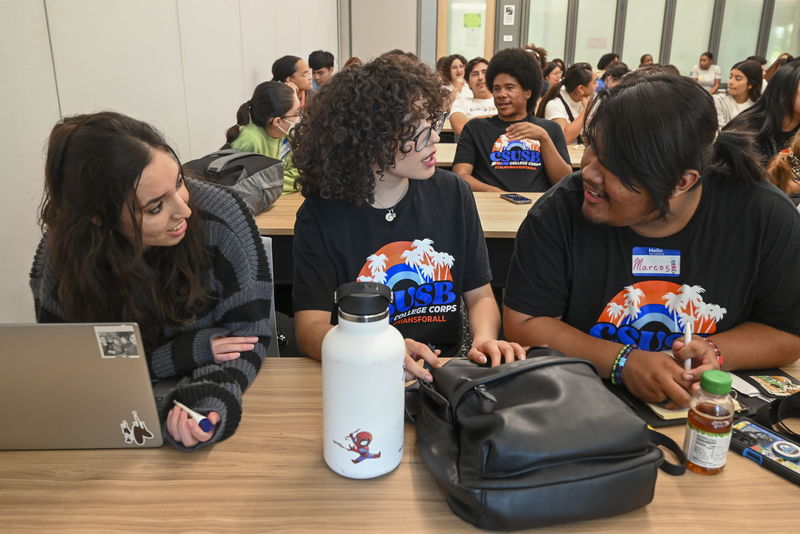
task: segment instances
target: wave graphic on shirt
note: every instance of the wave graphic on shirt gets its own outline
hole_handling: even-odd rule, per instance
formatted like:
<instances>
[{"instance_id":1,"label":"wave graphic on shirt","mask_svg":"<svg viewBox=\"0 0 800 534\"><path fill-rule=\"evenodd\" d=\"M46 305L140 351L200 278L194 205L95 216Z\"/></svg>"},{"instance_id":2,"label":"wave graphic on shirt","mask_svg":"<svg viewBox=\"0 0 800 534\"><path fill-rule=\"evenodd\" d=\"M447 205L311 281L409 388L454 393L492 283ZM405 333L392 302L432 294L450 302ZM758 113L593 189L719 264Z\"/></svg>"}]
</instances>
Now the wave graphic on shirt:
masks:
<instances>
[{"instance_id":1,"label":"wave graphic on shirt","mask_svg":"<svg viewBox=\"0 0 800 534\"><path fill-rule=\"evenodd\" d=\"M510 140L504 133L494 143L490 154L491 166L495 169L524 169L528 170L540 168L542 163L541 147L539 141L531 139Z\"/></svg>"},{"instance_id":2,"label":"wave graphic on shirt","mask_svg":"<svg viewBox=\"0 0 800 534\"><path fill-rule=\"evenodd\" d=\"M645 350L661 351L671 349L672 342L683 334L684 329L687 324L693 333L705 336L709 336L717 331L717 325L727 313L726 309L718 305L704 301L703 296L705 290L702 286L680 285L672 282L657 280L640 282L627 286L610 300L589 333L593 336L626 344L633 344Z\"/></svg>"}]
</instances>

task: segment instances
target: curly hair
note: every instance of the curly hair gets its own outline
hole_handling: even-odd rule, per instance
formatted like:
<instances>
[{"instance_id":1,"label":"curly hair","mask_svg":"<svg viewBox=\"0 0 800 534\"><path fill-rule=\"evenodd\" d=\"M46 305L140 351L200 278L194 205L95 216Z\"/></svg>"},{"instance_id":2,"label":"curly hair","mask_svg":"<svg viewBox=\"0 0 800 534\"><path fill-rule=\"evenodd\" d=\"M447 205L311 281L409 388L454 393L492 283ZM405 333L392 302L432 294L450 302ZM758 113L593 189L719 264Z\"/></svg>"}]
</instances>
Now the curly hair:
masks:
<instances>
[{"instance_id":1,"label":"curly hair","mask_svg":"<svg viewBox=\"0 0 800 534\"><path fill-rule=\"evenodd\" d=\"M465 67L468 63L465 57L459 54L453 54L440 59L437 63L436 68L440 76L445 84L452 83L451 71L451 67L454 60L458 59Z\"/></svg>"},{"instance_id":2,"label":"curly hair","mask_svg":"<svg viewBox=\"0 0 800 534\"><path fill-rule=\"evenodd\" d=\"M500 74L507 74L515 78L524 90L531 90L531 95L527 102L527 110L529 114L533 114L536 101L541 93L543 82L542 72L538 60L529 52L519 48L510 48L499 51L495 54L489 63L486 76L487 80L487 86L492 89L495 77Z\"/></svg>"},{"instance_id":3,"label":"curly hair","mask_svg":"<svg viewBox=\"0 0 800 534\"><path fill-rule=\"evenodd\" d=\"M404 54L385 54L364 65L351 67L342 71L320 90L304 110L304 118L291 132L294 163L301 173L297 181L304 196L318 195L324 198L337 199L358 205L373 201L376 176L380 177L385 170L393 167L399 152L407 153L414 149L408 143L413 137L421 121L432 121L441 113L446 94L431 69L418 60Z\"/></svg>"}]
</instances>

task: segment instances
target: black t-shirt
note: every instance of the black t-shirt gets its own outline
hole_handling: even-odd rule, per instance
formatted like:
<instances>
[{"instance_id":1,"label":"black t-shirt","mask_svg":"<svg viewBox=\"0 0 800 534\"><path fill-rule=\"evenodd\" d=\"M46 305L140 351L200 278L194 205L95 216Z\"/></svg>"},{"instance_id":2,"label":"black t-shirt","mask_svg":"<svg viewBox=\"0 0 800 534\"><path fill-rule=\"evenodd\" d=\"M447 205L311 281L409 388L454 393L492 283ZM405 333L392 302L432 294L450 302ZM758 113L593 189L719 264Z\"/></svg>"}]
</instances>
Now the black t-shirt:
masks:
<instances>
[{"instance_id":1,"label":"black t-shirt","mask_svg":"<svg viewBox=\"0 0 800 534\"><path fill-rule=\"evenodd\" d=\"M544 162L539 142L531 139L509 140L505 134L506 128L518 122L527 121L541 127L547 132L564 161L569 164L570 160L563 132L558 124L552 121L531 116L520 121L507 122L495 116L473 119L467 122L459 139L453 164L466 163L473 165L472 176L488 184L507 191L530 192L545 192L550 186L544 166Z\"/></svg>"},{"instance_id":2,"label":"black t-shirt","mask_svg":"<svg viewBox=\"0 0 800 534\"><path fill-rule=\"evenodd\" d=\"M307 198L297 213L294 234L294 279L293 298L295 310L331 310L334 290L343 283L359 280L381 282L393 289L394 302L390 307L390 322L405 336L441 349L444 355L452 355L458 350L461 330L459 303L463 293L488 284L491 280L487 250L473 195L465 182L449 171L437 170L429 180L409 180L409 190L395 208L396 218L389 223L385 218L387 211L366 205L356 206L337 200L325 200L318 197Z\"/></svg>"},{"instance_id":3,"label":"black t-shirt","mask_svg":"<svg viewBox=\"0 0 800 534\"><path fill-rule=\"evenodd\" d=\"M583 191L580 173L575 173L554 186L532 209L519 229L508 277L505 305L529 316L561 317L567 324L596 337L655 351L670 349L673 341L682 334L684 322L691 322L692 331L704 337L730 329L746 321L759 322L800 336L800 284L796 281L800 266L800 215L785 195L771 184L744 184L731 177L710 177L704 181L701 202L687 225L674 235L663 238L646 238L625 227L613 227L589 223L582 214Z\"/></svg>"}]
</instances>

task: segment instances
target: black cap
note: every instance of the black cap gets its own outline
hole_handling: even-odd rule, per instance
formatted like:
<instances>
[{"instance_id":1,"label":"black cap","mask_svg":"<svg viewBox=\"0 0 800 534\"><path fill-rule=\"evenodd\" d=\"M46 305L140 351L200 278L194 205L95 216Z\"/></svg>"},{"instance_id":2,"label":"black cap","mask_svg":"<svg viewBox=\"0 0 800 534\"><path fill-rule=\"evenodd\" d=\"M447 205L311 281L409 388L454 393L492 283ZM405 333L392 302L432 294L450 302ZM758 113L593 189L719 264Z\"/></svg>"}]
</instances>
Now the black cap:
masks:
<instances>
[{"instance_id":1,"label":"black cap","mask_svg":"<svg viewBox=\"0 0 800 534\"><path fill-rule=\"evenodd\" d=\"M392 300L392 293L390 288L383 284L372 282L351 282L340 285L335 294L335 300L340 310L352 315L362 316L375 315L386 311Z\"/></svg>"}]
</instances>

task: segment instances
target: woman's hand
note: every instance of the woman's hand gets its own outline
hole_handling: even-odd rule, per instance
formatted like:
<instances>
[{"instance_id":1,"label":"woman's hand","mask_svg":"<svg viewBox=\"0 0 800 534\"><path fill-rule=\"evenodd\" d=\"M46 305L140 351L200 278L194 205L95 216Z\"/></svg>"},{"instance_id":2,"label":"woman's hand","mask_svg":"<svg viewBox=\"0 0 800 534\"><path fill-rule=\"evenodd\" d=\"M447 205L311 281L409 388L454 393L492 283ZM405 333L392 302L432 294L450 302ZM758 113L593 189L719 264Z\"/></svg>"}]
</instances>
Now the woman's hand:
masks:
<instances>
[{"instance_id":1,"label":"woman's hand","mask_svg":"<svg viewBox=\"0 0 800 534\"><path fill-rule=\"evenodd\" d=\"M214 362L221 363L235 359L239 357L242 351L250 351L254 349L254 344L258 342L258 337L219 337L211 340L211 348L214 355Z\"/></svg>"},{"instance_id":2,"label":"woman's hand","mask_svg":"<svg viewBox=\"0 0 800 534\"><path fill-rule=\"evenodd\" d=\"M208 441L213 435L218 423L221 421L218 412L208 412L207 417L214 427L210 432L204 432L195 421L188 416L189 415L176 405L168 414L166 422L167 431L172 438L186 447L193 447L199 443Z\"/></svg>"},{"instance_id":3,"label":"woman's hand","mask_svg":"<svg viewBox=\"0 0 800 534\"><path fill-rule=\"evenodd\" d=\"M433 379L432 375L419 362L420 359L426 362L432 367L440 367L444 364L437 358L442 351L438 350L433 351L428 345L421 343L409 338L405 339L406 350L405 367L407 380L411 380L417 378L430 383Z\"/></svg>"},{"instance_id":4,"label":"woman's hand","mask_svg":"<svg viewBox=\"0 0 800 534\"><path fill-rule=\"evenodd\" d=\"M517 360L525 359L526 355L524 348L517 343L500 340L492 339L491 340L475 341L468 353L468 358L475 363L484 364L489 362L492 367Z\"/></svg>"}]
</instances>

